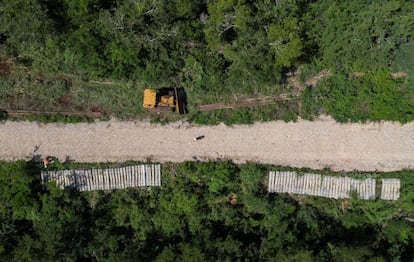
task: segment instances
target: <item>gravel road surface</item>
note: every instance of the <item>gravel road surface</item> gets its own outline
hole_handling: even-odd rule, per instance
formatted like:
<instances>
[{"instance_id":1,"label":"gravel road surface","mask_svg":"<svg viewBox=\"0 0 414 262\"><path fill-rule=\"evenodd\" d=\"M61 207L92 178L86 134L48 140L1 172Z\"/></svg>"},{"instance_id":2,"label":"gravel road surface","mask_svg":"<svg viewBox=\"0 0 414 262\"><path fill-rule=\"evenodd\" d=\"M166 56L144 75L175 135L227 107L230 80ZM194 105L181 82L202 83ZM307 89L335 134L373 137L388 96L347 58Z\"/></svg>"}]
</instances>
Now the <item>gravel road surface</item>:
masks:
<instances>
[{"instance_id":1,"label":"gravel road surface","mask_svg":"<svg viewBox=\"0 0 414 262\"><path fill-rule=\"evenodd\" d=\"M0 124L0 159L4 160L31 159L34 155L47 156L55 156L62 160L69 159L79 162L121 162L129 160L143 160L180 162L186 160L201 160L232 159L235 163L255 162L287 166L320 169L327 167L333 170L388 171L406 169L414 169L414 123L402 125L398 123L385 122L362 124L338 124L327 116L313 122L301 120L290 124L280 121L248 125L226 126L198 126L183 122L179 122L167 125L159 125L146 122L123 122L115 120L104 122L73 124L42 124L34 122L5 122ZM201 134L206 137L197 141L192 140Z\"/></svg>"}]
</instances>

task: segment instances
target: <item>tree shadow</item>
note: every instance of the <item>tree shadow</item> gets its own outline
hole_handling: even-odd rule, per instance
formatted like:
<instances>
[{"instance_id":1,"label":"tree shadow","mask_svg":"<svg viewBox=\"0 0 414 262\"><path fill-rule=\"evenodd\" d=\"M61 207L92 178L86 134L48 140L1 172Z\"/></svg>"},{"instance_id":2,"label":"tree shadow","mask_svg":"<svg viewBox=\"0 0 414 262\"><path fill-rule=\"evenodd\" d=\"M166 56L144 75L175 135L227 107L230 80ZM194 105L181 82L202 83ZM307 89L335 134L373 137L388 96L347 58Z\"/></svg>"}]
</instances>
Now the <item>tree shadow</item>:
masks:
<instances>
[{"instance_id":1,"label":"tree shadow","mask_svg":"<svg viewBox=\"0 0 414 262\"><path fill-rule=\"evenodd\" d=\"M26 161L23 168L25 173L31 180L30 184L31 192L32 196L37 197L38 193L42 192L43 190L41 178L41 172L43 167L42 164L42 157L40 154L36 154L32 156L32 158L28 161Z\"/></svg>"},{"instance_id":2,"label":"tree shadow","mask_svg":"<svg viewBox=\"0 0 414 262\"><path fill-rule=\"evenodd\" d=\"M290 77L294 77L295 76L295 72L296 68L293 66L289 67L286 67L282 68L280 75L280 77L279 84L283 85L287 85Z\"/></svg>"},{"instance_id":3,"label":"tree shadow","mask_svg":"<svg viewBox=\"0 0 414 262\"><path fill-rule=\"evenodd\" d=\"M66 156L63 162L65 164L69 164L75 162L75 160L70 158L70 156Z\"/></svg>"},{"instance_id":4,"label":"tree shadow","mask_svg":"<svg viewBox=\"0 0 414 262\"><path fill-rule=\"evenodd\" d=\"M7 111L5 110L0 110L0 121L6 121L9 117L9 115Z\"/></svg>"}]
</instances>

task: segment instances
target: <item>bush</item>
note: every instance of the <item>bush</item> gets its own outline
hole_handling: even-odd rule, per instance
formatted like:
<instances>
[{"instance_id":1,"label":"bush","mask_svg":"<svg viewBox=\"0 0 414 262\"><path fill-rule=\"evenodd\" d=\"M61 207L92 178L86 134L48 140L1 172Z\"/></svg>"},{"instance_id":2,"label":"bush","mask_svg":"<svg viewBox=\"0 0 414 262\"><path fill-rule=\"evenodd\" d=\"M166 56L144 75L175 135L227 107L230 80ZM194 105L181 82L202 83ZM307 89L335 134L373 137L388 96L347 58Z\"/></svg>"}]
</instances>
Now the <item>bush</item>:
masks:
<instances>
[{"instance_id":1,"label":"bush","mask_svg":"<svg viewBox=\"0 0 414 262\"><path fill-rule=\"evenodd\" d=\"M324 80L315 88L310 88L302 94L306 116L310 116L321 108L331 115L339 122L356 121L377 121L382 120L397 121L404 123L414 120L414 102L409 98L414 96L414 92L408 88L407 84L398 80L394 80L388 71L373 71L360 76L340 74L339 73L328 79Z\"/></svg>"}]
</instances>

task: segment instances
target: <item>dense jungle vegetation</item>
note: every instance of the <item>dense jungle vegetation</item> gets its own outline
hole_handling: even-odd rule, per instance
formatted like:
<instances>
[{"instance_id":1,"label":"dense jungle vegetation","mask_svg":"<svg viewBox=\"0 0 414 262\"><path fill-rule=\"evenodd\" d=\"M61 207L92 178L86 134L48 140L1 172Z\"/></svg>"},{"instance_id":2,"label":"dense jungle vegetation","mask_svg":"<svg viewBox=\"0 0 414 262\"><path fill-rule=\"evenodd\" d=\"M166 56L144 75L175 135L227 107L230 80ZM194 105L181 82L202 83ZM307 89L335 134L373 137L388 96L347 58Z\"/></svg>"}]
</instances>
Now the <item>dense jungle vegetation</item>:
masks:
<instances>
[{"instance_id":1,"label":"dense jungle vegetation","mask_svg":"<svg viewBox=\"0 0 414 262\"><path fill-rule=\"evenodd\" d=\"M143 115L142 92L145 87L184 87L187 93L191 120L206 123L222 121L248 123L256 120L295 119L300 111L296 102L281 102L271 106L203 113L198 112L197 105L215 102L233 102L245 97L266 97L290 93L296 88L288 83L288 75L296 72L296 77L303 81L323 70L329 70L331 76L323 78L316 86L301 86L302 117L311 118L321 112L330 114L339 121L392 120L406 122L414 119L414 45L413 41L414 21L414 2L409 0L374 1L368 0L335 1L331 0L258 1L236 0L201 1L179 0L124 1L108 0L3 0L0 4L0 107L8 109L30 109L60 111L103 112L121 118L135 118Z\"/></svg>"},{"instance_id":2,"label":"dense jungle vegetation","mask_svg":"<svg viewBox=\"0 0 414 262\"><path fill-rule=\"evenodd\" d=\"M414 223L406 220L414 217L414 173L410 171L368 174L345 174L349 176L363 178L400 177L402 183L400 200L395 201L347 199L341 200L282 194L268 194L266 190L267 171L284 168L254 164L236 165L229 162L207 163L190 162L163 165L162 187L157 188L110 191L78 192L70 189L60 190L50 183L44 191L39 182L41 163L19 161L15 163L0 162L0 261L210 261L411 261L414 257ZM67 166L61 164L59 168L89 165L72 163ZM333 175L330 171L325 170L320 172Z\"/></svg>"}]
</instances>

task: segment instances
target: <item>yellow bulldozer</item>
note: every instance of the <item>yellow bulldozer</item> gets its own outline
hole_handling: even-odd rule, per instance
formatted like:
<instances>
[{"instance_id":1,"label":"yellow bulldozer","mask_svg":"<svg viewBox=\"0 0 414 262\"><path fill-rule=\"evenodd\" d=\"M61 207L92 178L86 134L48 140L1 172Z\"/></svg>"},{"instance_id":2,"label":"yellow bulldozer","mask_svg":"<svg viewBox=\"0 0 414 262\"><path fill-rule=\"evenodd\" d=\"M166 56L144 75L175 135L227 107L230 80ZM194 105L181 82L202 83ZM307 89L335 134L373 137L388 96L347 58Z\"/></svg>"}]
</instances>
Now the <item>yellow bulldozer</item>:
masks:
<instances>
[{"instance_id":1,"label":"yellow bulldozer","mask_svg":"<svg viewBox=\"0 0 414 262\"><path fill-rule=\"evenodd\" d=\"M185 92L181 89L174 88L170 88L154 89L148 88L144 90L143 107L148 110L155 111L175 111L181 114L185 112Z\"/></svg>"}]
</instances>

